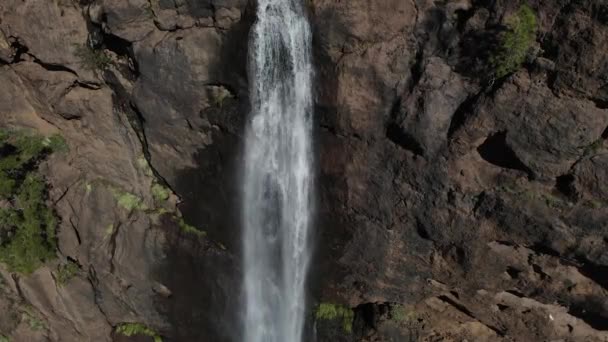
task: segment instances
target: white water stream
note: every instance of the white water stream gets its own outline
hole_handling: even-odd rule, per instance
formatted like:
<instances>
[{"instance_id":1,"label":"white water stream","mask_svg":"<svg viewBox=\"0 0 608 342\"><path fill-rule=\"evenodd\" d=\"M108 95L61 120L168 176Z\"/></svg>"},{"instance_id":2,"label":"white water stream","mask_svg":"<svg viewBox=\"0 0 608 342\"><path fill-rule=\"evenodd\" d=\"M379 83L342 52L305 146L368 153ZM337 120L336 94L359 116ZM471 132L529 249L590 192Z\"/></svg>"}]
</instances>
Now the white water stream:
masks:
<instances>
[{"instance_id":1,"label":"white water stream","mask_svg":"<svg viewBox=\"0 0 608 342\"><path fill-rule=\"evenodd\" d=\"M249 45L249 64L252 112L245 139L245 167L243 181L243 225L245 313L244 342L301 342L303 334L306 308L306 279L311 257L310 236L313 192L312 175L312 102L311 91L313 70L311 60L311 32L304 9L303 0L258 0L257 20L252 29Z\"/></svg>"}]
</instances>

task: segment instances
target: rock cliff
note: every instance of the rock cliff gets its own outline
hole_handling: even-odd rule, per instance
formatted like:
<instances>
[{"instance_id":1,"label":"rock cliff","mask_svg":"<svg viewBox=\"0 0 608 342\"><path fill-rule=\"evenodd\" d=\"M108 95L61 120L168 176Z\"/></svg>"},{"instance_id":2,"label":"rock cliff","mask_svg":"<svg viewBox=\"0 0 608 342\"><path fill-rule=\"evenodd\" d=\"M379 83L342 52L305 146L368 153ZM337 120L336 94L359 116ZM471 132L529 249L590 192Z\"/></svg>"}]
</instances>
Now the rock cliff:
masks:
<instances>
[{"instance_id":1,"label":"rock cliff","mask_svg":"<svg viewBox=\"0 0 608 342\"><path fill-rule=\"evenodd\" d=\"M608 5L599 0L412 0L352 1L308 0L307 4L314 32L317 181L316 257L311 276L311 322L320 341L606 341L608 335ZM23 212L22 192L27 174L37 173L47 186L40 196L55 218L39 228L55 227L56 253L33 272L20 272L7 263L0 267L0 340L21 341L231 341L239 338L240 268L239 187L243 128L248 112L247 33L255 18L255 0L4 0L0 5L0 156L0 171L19 186L0 199L0 257L24 223L8 224L8 212ZM40 152L24 161L23 135L41 143ZM49 147L53 137L61 137L67 148L55 150ZM3 166L16 158L19 168Z\"/></svg>"}]
</instances>

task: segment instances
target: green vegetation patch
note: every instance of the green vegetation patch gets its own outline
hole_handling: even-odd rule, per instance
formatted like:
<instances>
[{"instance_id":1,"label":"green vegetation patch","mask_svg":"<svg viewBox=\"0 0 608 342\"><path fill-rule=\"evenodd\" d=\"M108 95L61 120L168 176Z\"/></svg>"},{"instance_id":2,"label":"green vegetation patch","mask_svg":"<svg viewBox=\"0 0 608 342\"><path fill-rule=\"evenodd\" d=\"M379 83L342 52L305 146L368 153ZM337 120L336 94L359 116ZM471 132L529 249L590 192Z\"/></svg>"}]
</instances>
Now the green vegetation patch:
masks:
<instances>
[{"instance_id":1,"label":"green vegetation patch","mask_svg":"<svg viewBox=\"0 0 608 342\"><path fill-rule=\"evenodd\" d=\"M47 185L42 176L38 175L38 165L41 160L58 148L55 143L51 143L51 139L18 131L3 131L0 135L0 198L4 200L5 205L0 208L0 261L8 266L9 270L25 274L31 273L47 261L56 257L56 235L57 219L52 209L47 206L48 193Z\"/></svg>"},{"instance_id":2,"label":"green vegetation patch","mask_svg":"<svg viewBox=\"0 0 608 342\"><path fill-rule=\"evenodd\" d=\"M517 70L523 64L530 49L535 40L538 26L536 14L529 6L524 4L519 9L516 13L507 20L507 25L508 29L501 37L500 45L491 58L490 62L494 68L495 78L501 78Z\"/></svg>"},{"instance_id":3,"label":"green vegetation patch","mask_svg":"<svg viewBox=\"0 0 608 342\"><path fill-rule=\"evenodd\" d=\"M327 303L322 303L317 306L315 313L316 320L342 320L342 326L345 332L350 333L352 332L352 325L354 318L354 314L353 310L345 306L335 304Z\"/></svg>"},{"instance_id":4,"label":"green vegetation patch","mask_svg":"<svg viewBox=\"0 0 608 342\"><path fill-rule=\"evenodd\" d=\"M65 140L61 135L57 134L56 134L46 138L42 141L42 144L46 147L50 148L53 152L68 152L69 148L66 141Z\"/></svg>"},{"instance_id":5,"label":"green vegetation patch","mask_svg":"<svg viewBox=\"0 0 608 342\"><path fill-rule=\"evenodd\" d=\"M129 337L140 335L141 336L148 336L153 338L155 342L162 342L161 336L156 332L143 324L139 323L121 323L116 328L116 333Z\"/></svg>"},{"instance_id":6,"label":"green vegetation patch","mask_svg":"<svg viewBox=\"0 0 608 342\"><path fill-rule=\"evenodd\" d=\"M64 285L66 284L79 273L80 269L79 265L75 262L70 260L67 263L59 265L57 269L56 276L57 283L60 285Z\"/></svg>"},{"instance_id":7,"label":"green vegetation patch","mask_svg":"<svg viewBox=\"0 0 608 342\"><path fill-rule=\"evenodd\" d=\"M137 163L140 169L148 176L153 176L153 172L151 167L148 161L145 157L146 156L141 156L137 158Z\"/></svg>"},{"instance_id":8,"label":"green vegetation patch","mask_svg":"<svg viewBox=\"0 0 608 342\"><path fill-rule=\"evenodd\" d=\"M27 323L31 330L36 331L40 331L46 329L46 325L45 325L44 321L35 315L34 315L29 309L22 313L22 319Z\"/></svg>"},{"instance_id":9,"label":"green vegetation patch","mask_svg":"<svg viewBox=\"0 0 608 342\"><path fill-rule=\"evenodd\" d=\"M400 323L405 323L410 324L416 322L417 315L415 311L411 310L407 310L404 306L398 304L391 306L390 311L390 319L395 322Z\"/></svg>"},{"instance_id":10,"label":"green vegetation patch","mask_svg":"<svg viewBox=\"0 0 608 342\"><path fill-rule=\"evenodd\" d=\"M130 212L136 210L146 210L147 206L143 202L141 198L131 193L114 188L111 189L111 190L119 206L129 211Z\"/></svg>"},{"instance_id":11,"label":"green vegetation patch","mask_svg":"<svg viewBox=\"0 0 608 342\"><path fill-rule=\"evenodd\" d=\"M176 218L178 219L178 223L181 230L186 233L195 235L200 236L206 236L206 232L198 229L195 227L186 223L184 219L182 217Z\"/></svg>"},{"instance_id":12,"label":"green vegetation patch","mask_svg":"<svg viewBox=\"0 0 608 342\"><path fill-rule=\"evenodd\" d=\"M0 342L10 342L10 340L7 336L3 335L0 335Z\"/></svg>"},{"instance_id":13,"label":"green vegetation patch","mask_svg":"<svg viewBox=\"0 0 608 342\"><path fill-rule=\"evenodd\" d=\"M104 70L108 68L113 61L107 53L100 49L94 49L86 45L75 45L74 50L74 55L80 59L80 65L85 68L92 71L100 71Z\"/></svg>"},{"instance_id":14,"label":"green vegetation patch","mask_svg":"<svg viewBox=\"0 0 608 342\"><path fill-rule=\"evenodd\" d=\"M157 202L163 202L170 198L171 190L164 186L157 183L156 183L152 185L151 189L153 197Z\"/></svg>"},{"instance_id":15,"label":"green vegetation patch","mask_svg":"<svg viewBox=\"0 0 608 342\"><path fill-rule=\"evenodd\" d=\"M395 305L397 306L392 307L390 312L391 316L391 319L396 322L404 322L408 320L411 316L404 307L400 305Z\"/></svg>"},{"instance_id":16,"label":"green vegetation patch","mask_svg":"<svg viewBox=\"0 0 608 342\"><path fill-rule=\"evenodd\" d=\"M169 199L172 192L169 188L159 183L157 179L154 179L151 188L151 192L154 199L157 203L161 203ZM138 166L144 173L146 175L150 177L154 177L154 173L148 161L144 156L139 156L136 161Z\"/></svg>"}]
</instances>

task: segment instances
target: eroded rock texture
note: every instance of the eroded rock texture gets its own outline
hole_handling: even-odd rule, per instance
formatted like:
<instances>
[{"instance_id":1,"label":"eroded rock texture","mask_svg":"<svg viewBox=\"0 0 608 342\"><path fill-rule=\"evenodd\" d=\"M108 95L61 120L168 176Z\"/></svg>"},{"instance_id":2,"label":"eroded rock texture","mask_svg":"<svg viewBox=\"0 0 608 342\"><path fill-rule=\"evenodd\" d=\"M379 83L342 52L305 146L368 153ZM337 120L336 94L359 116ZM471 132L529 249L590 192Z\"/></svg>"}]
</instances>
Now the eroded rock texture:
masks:
<instances>
[{"instance_id":1,"label":"eroded rock texture","mask_svg":"<svg viewBox=\"0 0 608 342\"><path fill-rule=\"evenodd\" d=\"M608 337L608 146L608 6L597 0L528 0L538 23L536 36L522 65L504 78L495 79L491 59L510 21L525 1L313 0L307 2L313 27L316 74L315 128L319 186L315 237L317 253L311 276L311 325L317 303L332 303L353 312L353 318L315 322L318 341L605 341ZM0 335L15 341L130 341L115 330L128 322L146 326L168 341L230 341L239 339L240 275L239 181L243 128L248 113L247 40L257 3L245 0L4 0L0 5L0 125L5 128L35 131L43 135L61 134L70 150L52 156L39 167L50 185L48 201L60 218L57 259L28 276L1 269L0 293ZM79 266L66 282L60 269L69 262Z\"/></svg>"}]
</instances>

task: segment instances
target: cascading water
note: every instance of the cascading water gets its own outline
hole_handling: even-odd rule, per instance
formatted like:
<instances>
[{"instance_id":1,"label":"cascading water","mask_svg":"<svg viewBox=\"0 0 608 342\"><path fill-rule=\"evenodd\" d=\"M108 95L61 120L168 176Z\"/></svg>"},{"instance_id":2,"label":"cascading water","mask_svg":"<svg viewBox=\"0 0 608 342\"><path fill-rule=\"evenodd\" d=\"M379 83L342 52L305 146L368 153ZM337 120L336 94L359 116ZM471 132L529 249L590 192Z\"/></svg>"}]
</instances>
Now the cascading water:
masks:
<instances>
[{"instance_id":1,"label":"cascading water","mask_svg":"<svg viewBox=\"0 0 608 342\"><path fill-rule=\"evenodd\" d=\"M311 145L312 117L311 84L312 80L311 47L311 33L301 0L259 0L256 20L250 36L249 66L251 87L252 118L246 132L243 206L244 286L246 305L245 313L244 342L298 342L302 340L304 327L306 303L306 278L311 256L309 240L311 222L312 178L312 149Z\"/></svg>"}]
</instances>

